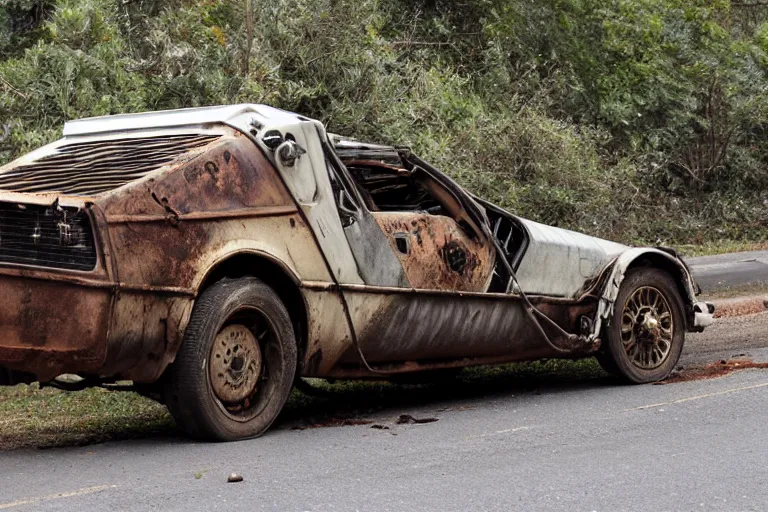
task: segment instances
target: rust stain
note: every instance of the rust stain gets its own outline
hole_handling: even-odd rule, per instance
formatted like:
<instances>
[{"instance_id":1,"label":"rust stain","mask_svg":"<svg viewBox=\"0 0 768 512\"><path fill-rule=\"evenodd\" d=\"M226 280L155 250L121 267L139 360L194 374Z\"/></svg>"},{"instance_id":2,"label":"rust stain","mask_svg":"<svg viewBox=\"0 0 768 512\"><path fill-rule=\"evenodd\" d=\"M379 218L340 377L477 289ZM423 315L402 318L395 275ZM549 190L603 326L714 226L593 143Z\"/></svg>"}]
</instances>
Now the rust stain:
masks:
<instances>
[{"instance_id":1,"label":"rust stain","mask_svg":"<svg viewBox=\"0 0 768 512\"><path fill-rule=\"evenodd\" d=\"M418 289L469 291L485 291L492 275L494 262L492 245L479 240L472 239L449 217L418 212L374 212L372 215L382 230L387 236L393 249L398 255L411 286Z\"/></svg>"},{"instance_id":2,"label":"rust stain","mask_svg":"<svg viewBox=\"0 0 768 512\"><path fill-rule=\"evenodd\" d=\"M354 324L362 326L358 333L359 344L369 363L384 371L403 372L562 357L564 356L542 342L540 334L527 316L521 298L512 296L501 298L495 296L446 294L437 291L433 293L370 293L364 289L345 290ZM543 298L536 298L536 306L567 332L578 332L580 315L595 315L598 300L589 299L580 304L549 302ZM362 366L355 347L349 344L347 349L323 376L340 378L381 377ZM599 344L588 345L563 339L549 326L544 327L557 345L571 351L567 357L583 357L599 349Z\"/></svg>"},{"instance_id":3,"label":"rust stain","mask_svg":"<svg viewBox=\"0 0 768 512\"><path fill-rule=\"evenodd\" d=\"M755 369L768 369L768 362L764 363L759 363L749 359L734 359L730 360L723 360L700 367L685 368L679 371L674 372L671 376L656 384L667 384L692 381L719 378L740 370Z\"/></svg>"},{"instance_id":4,"label":"rust stain","mask_svg":"<svg viewBox=\"0 0 768 512\"><path fill-rule=\"evenodd\" d=\"M86 205L78 198L59 197L49 193L34 194L0 193L0 200L13 199L16 203L89 207L100 256L94 272L66 273L45 268L15 268L0 266L0 333L0 360L8 369L32 372L41 380L48 380L62 373L89 373L127 378L140 382L153 382L174 358L193 304L194 287L211 264L210 257L224 243L236 237L255 237L261 225L274 217L291 215L291 222L280 223L286 235L274 235L282 239L299 239L308 228L294 218L298 209L274 168L248 138L226 129L225 134L177 157L163 167L133 182L120 175L116 188L91 180L88 186L98 191ZM112 150L107 143L102 151L108 158Z\"/></svg>"},{"instance_id":5,"label":"rust stain","mask_svg":"<svg viewBox=\"0 0 768 512\"><path fill-rule=\"evenodd\" d=\"M5 276L0 278L0 287L4 291L0 300L0 331L3 335L0 351L0 359L7 368L35 373L44 380L54 377L70 365L75 365L83 371L93 371L100 367L104 359L111 295L110 289L81 288L74 284L40 281L31 284L28 280Z\"/></svg>"}]
</instances>

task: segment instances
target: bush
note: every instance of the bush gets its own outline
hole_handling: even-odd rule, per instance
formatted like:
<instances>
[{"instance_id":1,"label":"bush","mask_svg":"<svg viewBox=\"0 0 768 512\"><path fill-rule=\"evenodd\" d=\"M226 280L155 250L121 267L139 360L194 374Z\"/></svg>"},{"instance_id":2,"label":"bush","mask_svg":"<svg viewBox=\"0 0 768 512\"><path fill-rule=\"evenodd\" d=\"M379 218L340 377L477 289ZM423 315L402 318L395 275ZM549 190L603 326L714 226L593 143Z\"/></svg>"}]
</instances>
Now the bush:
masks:
<instances>
[{"instance_id":1,"label":"bush","mask_svg":"<svg viewBox=\"0 0 768 512\"><path fill-rule=\"evenodd\" d=\"M710 242L717 239L755 240L768 233L768 146L764 145L768 126L768 9L758 4L695 0L419 0L198 1L176 0L6 0L0 10L0 155L2 162L58 137L63 122L76 117L237 102L264 102L323 120L332 131L378 142L406 144L475 192L531 219L628 242L681 244Z\"/></svg>"}]
</instances>

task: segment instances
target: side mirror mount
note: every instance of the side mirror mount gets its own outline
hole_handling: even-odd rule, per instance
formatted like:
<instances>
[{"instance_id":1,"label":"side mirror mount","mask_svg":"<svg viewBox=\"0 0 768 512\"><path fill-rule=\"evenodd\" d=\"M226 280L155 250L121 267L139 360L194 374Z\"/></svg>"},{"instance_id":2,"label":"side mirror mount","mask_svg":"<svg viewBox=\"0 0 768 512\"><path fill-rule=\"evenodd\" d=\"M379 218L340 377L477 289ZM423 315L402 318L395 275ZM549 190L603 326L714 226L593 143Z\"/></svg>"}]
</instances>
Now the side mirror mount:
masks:
<instances>
[{"instance_id":1,"label":"side mirror mount","mask_svg":"<svg viewBox=\"0 0 768 512\"><path fill-rule=\"evenodd\" d=\"M282 164L287 167L294 167L296 160L306 153L306 150L299 145L295 141L287 140L278 145L276 152L279 159Z\"/></svg>"}]
</instances>

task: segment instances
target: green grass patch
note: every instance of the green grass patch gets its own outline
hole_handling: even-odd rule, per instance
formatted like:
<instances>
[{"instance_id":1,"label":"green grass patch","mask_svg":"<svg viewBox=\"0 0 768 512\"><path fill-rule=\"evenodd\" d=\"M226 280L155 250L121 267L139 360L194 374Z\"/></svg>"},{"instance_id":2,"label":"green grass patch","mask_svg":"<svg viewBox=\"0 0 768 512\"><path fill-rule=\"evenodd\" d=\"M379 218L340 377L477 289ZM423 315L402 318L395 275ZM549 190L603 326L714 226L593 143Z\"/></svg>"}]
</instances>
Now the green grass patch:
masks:
<instances>
[{"instance_id":1,"label":"green grass patch","mask_svg":"<svg viewBox=\"0 0 768 512\"><path fill-rule=\"evenodd\" d=\"M124 392L112 392L98 387L78 392L65 392L50 388L40 389L37 384L0 388L0 450L35 447L39 448L83 445L113 440L175 433L174 423L163 406L134 393Z\"/></svg>"},{"instance_id":2,"label":"green grass patch","mask_svg":"<svg viewBox=\"0 0 768 512\"><path fill-rule=\"evenodd\" d=\"M768 250L768 240L761 242L749 242L726 240L710 242L697 245L680 245L675 247L686 257L691 257L715 255L722 254L740 252Z\"/></svg>"}]
</instances>

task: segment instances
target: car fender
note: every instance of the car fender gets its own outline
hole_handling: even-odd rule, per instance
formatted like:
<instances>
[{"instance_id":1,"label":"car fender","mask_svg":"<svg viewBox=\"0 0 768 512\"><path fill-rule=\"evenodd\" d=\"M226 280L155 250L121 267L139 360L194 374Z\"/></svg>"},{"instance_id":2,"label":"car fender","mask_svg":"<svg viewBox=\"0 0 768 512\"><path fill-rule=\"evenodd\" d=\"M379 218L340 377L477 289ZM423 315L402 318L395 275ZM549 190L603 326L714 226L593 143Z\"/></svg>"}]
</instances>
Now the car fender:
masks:
<instances>
[{"instance_id":1,"label":"car fender","mask_svg":"<svg viewBox=\"0 0 768 512\"><path fill-rule=\"evenodd\" d=\"M685 312L687 331L700 331L713 322L714 307L710 304L702 302L697 302L696 296L699 290L687 266L676 254L673 250L660 248L632 248L623 252L618 256L603 270L607 275L601 289L596 320L594 324L593 335L598 337L603 324L609 324L614 312L615 302L624 279L629 270L641 264L666 271L675 281L681 296Z\"/></svg>"}]
</instances>

